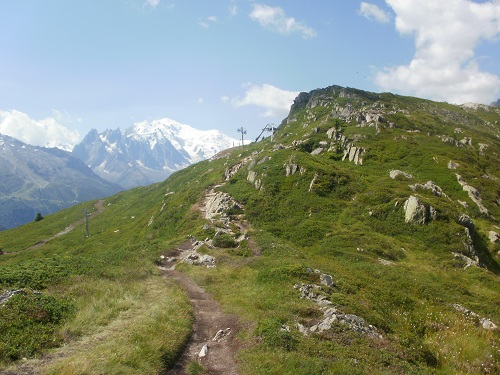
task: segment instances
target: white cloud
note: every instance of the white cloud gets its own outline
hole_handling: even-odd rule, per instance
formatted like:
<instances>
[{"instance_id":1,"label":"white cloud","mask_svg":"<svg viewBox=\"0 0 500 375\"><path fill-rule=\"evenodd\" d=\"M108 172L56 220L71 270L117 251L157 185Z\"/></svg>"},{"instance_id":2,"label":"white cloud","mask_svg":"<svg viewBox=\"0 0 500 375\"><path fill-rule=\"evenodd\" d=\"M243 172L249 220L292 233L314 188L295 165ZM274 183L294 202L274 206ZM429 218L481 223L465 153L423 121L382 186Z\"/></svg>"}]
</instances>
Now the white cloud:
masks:
<instances>
[{"instance_id":1,"label":"white cloud","mask_svg":"<svg viewBox=\"0 0 500 375\"><path fill-rule=\"evenodd\" d=\"M62 121L68 120L68 116L58 111L53 111L55 117L48 117L38 121L31 118L26 114L16 110L4 111L0 110L0 133L13 137L27 144L38 146L46 146L50 147L74 145L80 140L80 135L78 131L72 131L59 123Z\"/></svg>"},{"instance_id":2,"label":"white cloud","mask_svg":"<svg viewBox=\"0 0 500 375\"><path fill-rule=\"evenodd\" d=\"M388 23L390 20L390 13L386 12L374 4L363 2L361 2L359 12L361 15L370 20L374 20L381 23Z\"/></svg>"},{"instance_id":3,"label":"white cloud","mask_svg":"<svg viewBox=\"0 0 500 375\"><path fill-rule=\"evenodd\" d=\"M216 16L208 16L210 17L201 18L199 21L199 25L204 28L209 28L211 24L217 23L218 20Z\"/></svg>"},{"instance_id":4,"label":"white cloud","mask_svg":"<svg viewBox=\"0 0 500 375\"><path fill-rule=\"evenodd\" d=\"M264 117L286 117L294 100L299 93L297 92L287 91L268 84L257 85L253 84L246 84L245 87L246 88L245 95L242 99L236 98L231 100L232 105L237 108L250 105L257 106L265 109L265 112L261 115Z\"/></svg>"},{"instance_id":5,"label":"white cloud","mask_svg":"<svg viewBox=\"0 0 500 375\"><path fill-rule=\"evenodd\" d=\"M408 93L437 100L444 100L454 103L474 102L487 103L491 102L500 89L500 77L481 70L475 58L475 50L481 39L497 42L500 35L500 1L479 3L468 0L435 1L431 0L386 0L387 4L396 12L395 28L402 34L412 35L415 39L415 54L410 64L387 68L375 74L375 82L383 90Z\"/></svg>"},{"instance_id":6,"label":"white cloud","mask_svg":"<svg viewBox=\"0 0 500 375\"><path fill-rule=\"evenodd\" d=\"M159 5L160 1L161 0L146 0L146 2L145 3L149 5L154 8L155 8Z\"/></svg>"},{"instance_id":7,"label":"white cloud","mask_svg":"<svg viewBox=\"0 0 500 375\"><path fill-rule=\"evenodd\" d=\"M283 9L279 7L273 7L261 4L253 4L253 9L250 15L251 19L261 24L265 28L283 35L288 35L295 32L302 34L303 38L310 38L316 36L316 31L300 22L296 21L293 17L287 17Z\"/></svg>"}]
</instances>

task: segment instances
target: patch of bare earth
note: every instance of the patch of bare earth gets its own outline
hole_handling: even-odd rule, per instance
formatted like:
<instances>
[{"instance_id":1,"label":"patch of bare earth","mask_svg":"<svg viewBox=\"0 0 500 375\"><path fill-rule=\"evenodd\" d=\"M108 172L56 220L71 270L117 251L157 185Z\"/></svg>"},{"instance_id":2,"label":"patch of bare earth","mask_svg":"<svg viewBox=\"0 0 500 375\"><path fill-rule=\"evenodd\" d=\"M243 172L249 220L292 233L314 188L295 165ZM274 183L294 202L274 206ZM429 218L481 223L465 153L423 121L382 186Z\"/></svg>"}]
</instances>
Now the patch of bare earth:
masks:
<instances>
[{"instance_id":1,"label":"patch of bare earth","mask_svg":"<svg viewBox=\"0 0 500 375\"><path fill-rule=\"evenodd\" d=\"M168 270L164 272L164 277L173 279L182 287L188 296L193 307L195 317L195 321L192 334L185 350L181 358L172 370L168 372L169 375L187 374L186 368L191 362L195 361L202 365L205 369L207 374L238 374L237 365L234 359L237 344L235 335L239 329L238 323L236 317L222 312L220 304L215 300L189 277L181 272L174 270ZM224 335L219 339L215 337L219 331L223 331ZM201 352L206 345L206 353Z\"/></svg>"}]
</instances>

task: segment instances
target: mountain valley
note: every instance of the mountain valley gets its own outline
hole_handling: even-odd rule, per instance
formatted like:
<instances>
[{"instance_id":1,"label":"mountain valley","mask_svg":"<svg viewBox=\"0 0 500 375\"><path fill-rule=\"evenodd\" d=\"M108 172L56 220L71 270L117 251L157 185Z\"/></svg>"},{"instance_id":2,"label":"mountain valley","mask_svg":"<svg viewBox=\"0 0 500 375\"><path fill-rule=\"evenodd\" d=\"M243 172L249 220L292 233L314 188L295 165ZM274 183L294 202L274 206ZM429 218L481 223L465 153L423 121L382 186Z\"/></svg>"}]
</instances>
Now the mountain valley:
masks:
<instances>
[{"instance_id":1,"label":"mountain valley","mask_svg":"<svg viewBox=\"0 0 500 375\"><path fill-rule=\"evenodd\" d=\"M34 220L38 213L49 214L83 201L111 195L123 189L117 185L104 180L95 174L79 159L67 152L55 148L33 147L8 136L0 134L0 228L5 229L14 227Z\"/></svg>"}]
</instances>

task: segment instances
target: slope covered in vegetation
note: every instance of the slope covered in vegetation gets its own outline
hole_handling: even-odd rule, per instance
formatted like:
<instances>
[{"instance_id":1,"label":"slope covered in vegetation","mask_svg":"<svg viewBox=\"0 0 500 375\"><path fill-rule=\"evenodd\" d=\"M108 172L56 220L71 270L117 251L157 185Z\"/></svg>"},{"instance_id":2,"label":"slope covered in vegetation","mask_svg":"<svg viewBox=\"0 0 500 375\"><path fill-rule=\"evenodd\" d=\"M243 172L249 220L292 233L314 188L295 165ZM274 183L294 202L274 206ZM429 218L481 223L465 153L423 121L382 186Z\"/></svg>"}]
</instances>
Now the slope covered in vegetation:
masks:
<instances>
[{"instance_id":1,"label":"slope covered in vegetation","mask_svg":"<svg viewBox=\"0 0 500 375\"><path fill-rule=\"evenodd\" d=\"M238 371L245 374L396 373L499 373L499 334L495 325L500 323L499 251L500 179L500 111L486 106L463 107L389 94L376 94L335 86L299 95L287 117L272 138L221 154L212 160L202 162L175 173L163 183L124 192L105 200L104 211L91 217L91 236L86 239L83 225L38 247L29 247L41 240L51 238L79 219L82 208L91 209L93 201L46 217L43 221L0 233L0 286L5 291L31 287L9 299L0 309L2 328L0 358L5 364L64 343L80 343L74 351L48 363L47 373L159 373L174 364L190 334L192 314L186 298L175 284L163 281L156 266L168 251L188 238L200 240L199 252L215 257L216 268L197 267L184 263L176 266L213 294L227 311L240 319ZM207 219L200 208L210 190L227 193L237 204L226 212Z\"/></svg>"}]
</instances>

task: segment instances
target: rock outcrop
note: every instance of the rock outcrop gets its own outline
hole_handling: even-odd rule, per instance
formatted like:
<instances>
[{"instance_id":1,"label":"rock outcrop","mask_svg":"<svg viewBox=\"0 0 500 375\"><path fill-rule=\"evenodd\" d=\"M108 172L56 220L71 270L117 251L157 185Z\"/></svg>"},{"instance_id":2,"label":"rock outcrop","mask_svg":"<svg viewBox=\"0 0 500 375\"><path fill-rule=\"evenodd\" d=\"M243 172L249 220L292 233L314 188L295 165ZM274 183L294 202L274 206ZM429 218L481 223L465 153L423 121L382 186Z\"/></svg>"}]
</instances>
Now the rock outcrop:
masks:
<instances>
[{"instance_id":1,"label":"rock outcrop","mask_svg":"<svg viewBox=\"0 0 500 375\"><path fill-rule=\"evenodd\" d=\"M241 160L241 161L234 165L226 169L224 175L226 181L227 181L231 178L242 168L250 162L252 158L250 156Z\"/></svg>"},{"instance_id":2,"label":"rock outcrop","mask_svg":"<svg viewBox=\"0 0 500 375\"><path fill-rule=\"evenodd\" d=\"M247 181L252 184L253 184L256 189L259 190L262 186L262 181L259 177L258 179L258 173L250 170L248 173L247 177Z\"/></svg>"},{"instance_id":3,"label":"rock outcrop","mask_svg":"<svg viewBox=\"0 0 500 375\"><path fill-rule=\"evenodd\" d=\"M404 205L405 217L405 223L425 224L432 220L435 220L437 216L437 212L432 206L421 203L421 201L417 197L412 195L406 200Z\"/></svg>"},{"instance_id":4,"label":"rock outcrop","mask_svg":"<svg viewBox=\"0 0 500 375\"><path fill-rule=\"evenodd\" d=\"M405 177L408 179L412 179L413 177L412 175L403 171L399 170L391 170L389 174L391 179L395 179L396 177L401 176Z\"/></svg>"},{"instance_id":5,"label":"rock outcrop","mask_svg":"<svg viewBox=\"0 0 500 375\"><path fill-rule=\"evenodd\" d=\"M419 189L426 190L430 190L433 195L440 197L444 197L448 198L448 196L443 192L442 188L441 188L432 181L429 181L424 184L420 184L418 183L413 185L409 185L409 186L413 191L417 191Z\"/></svg>"},{"instance_id":6,"label":"rock outcrop","mask_svg":"<svg viewBox=\"0 0 500 375\"><path fill-rule=\"evenodd\" d=\"M451 160L450 160L447 165L448 169L453 170L454 170L461 165L459 164L458 163Z\"/></svg>"},{"instance_id":7,"label":"rock outcrop","mask_svg":"<svg viewBox=\"0 0 500 375\"><path fill-rule=\"evenodd\" d=\"M354 162L355 165L362 165L363 161L362 156L365 151L365 149L361 147L356 147L349 143L346 148L344 152L344 154L342 160L343 161L347 158L350 162Z\"/></svg>"},{"instance_id":8,"label":"rock outcrop","mask_svg":"<svg viewBox=\"0 0 500 375\"><path fill-rule=\"evenodd\" d=\"M1 305L8 302L12 297L18 294L25 295L29 292L35 294L40 295L41 293L37 291L34 291L30 289L14 289L12 290L7 290L3 292L0 296L0 305Z\"/></svg>"},{"instance_id":9,"label":"rock outcrop","mask_svg":"<svg viewBox=\"0 0 500 375\"><path fill-rule=\"evenodd\" d=\"M457 223L463 226L465 235L463 242L464 249L462 253L454 253L455 259L462 261L464 263L463 267L465 269L471 266L480 266L480 261L476 249L474 245L475 227L474 223L470 217L464 214L463 214L458 218Z\"/></svg>"},{"instance_id":10,"label":"rock outcrop","mask_svg":"<svg viewBox=\"0 0 500 375\"><path fill-rule=\"evenodd\" d=\"M452 307L459 312L460 312L466 316L471 317L477 320L479 325L484 329L491 330L495 330L498 326L491 321L491 320L480 316L476 313L458 304L452 304Z\"/></svg>"},{"instance_id":11,"label":"rock outcrop","mask_svg":"<svg viewBox=\"0 0 500 375\"><path fill-rule=\"evenodd\" d=\"M227 211L231 209L239 209L243 208L228 194L223 192L213 192L207 193L207 197L204 210L205 212L205 217L208 219L213 219L217 217L223 221L228 219Z\"/></svg>"},{"instance_id":12,"label":"rock outcrop","mask_svg":"<svg viewBox=\"0 0 500 375\"><path fill-rule=\"evenodd\" d=\"M467 192L469 197L478 207L481 213L488 215L489 215L489 211L482 203L482 199L481 199L479 191L475 188L467 184L467 183L460 175L456 174L457 179L458 183L462 186L463 190Z\"/></svg>"},{"instance_id":13,"label":"rock outcrop","mask_svg":"<svg viewBox=\"0 0 500 375\"><path fill-rule=\"evenodd\" d=\"M493 231L489 231L488 236L490 242L494 244L500 242L500 236L497 232Z\"/></svg>"},{"instance_id":14,"label":"rock outcrop","mask_svg":"<svg viewBox=\"0 0 500 375\"><path fill-rule=\"evenodd\" d=\"M183 260L181 261L192 265L203 265L207 267L207 268L211 268L215 267L215 258L209 255L205 254L200 254L194 250L192 252L191 250Z\"/></svg>"},{"instance_id":15,"label":"rock outcrop","mask_svg":"<svg viewBox=\"0 0 500 375\"><path fill-rule=\"evenodd\" d=\"M308 328L299 323L295 324L297 328L302 334L307 335L310 333L322 333L328 331L335 325L343 325L352 331L357 332L376 338L382 338L382 335L378 332L377 328L372 325L367 324L363 318L353 314L345 314L339 311L332 303L322 291L322 287L320 285L308 284L295 284L294 288L299 290L301 298L310 300L319 305L323 311L323 316L320 321ZM322 277L322 284L325 279L328 284L332 276L328 275L322 274L321 275L330 277Z\"/></svg>"}]
</instances>

